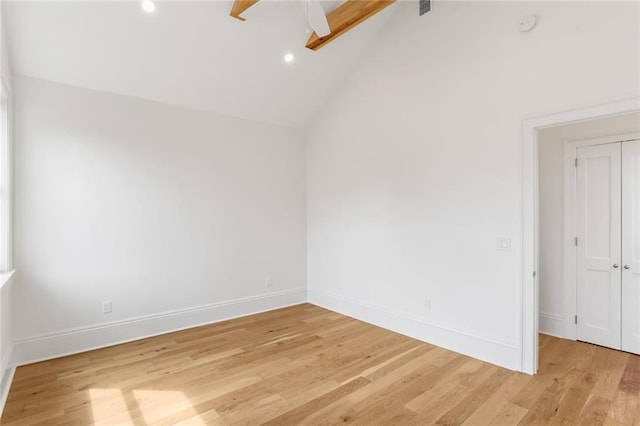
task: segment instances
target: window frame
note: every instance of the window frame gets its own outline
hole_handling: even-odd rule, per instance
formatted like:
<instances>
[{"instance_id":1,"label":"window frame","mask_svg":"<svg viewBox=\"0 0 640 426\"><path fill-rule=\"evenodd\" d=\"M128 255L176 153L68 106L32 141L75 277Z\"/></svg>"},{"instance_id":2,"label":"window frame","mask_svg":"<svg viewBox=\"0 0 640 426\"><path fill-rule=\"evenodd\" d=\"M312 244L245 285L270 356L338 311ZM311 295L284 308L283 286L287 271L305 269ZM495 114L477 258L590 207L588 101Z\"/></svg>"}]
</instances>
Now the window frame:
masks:
<instances>
[{"instance_id":1,"label":"window frame","mask_svg":"<svg viewBox=\"0 0 640 426\"><path fill-rule=\"evenodd\" d=\"M12 225L13 187L12 170L13 166L12 121L11 94L6 84L0 78L0 273L5 273L9 272L13 269L12 246L13 232Z\"/></svg>"}]
</instances>

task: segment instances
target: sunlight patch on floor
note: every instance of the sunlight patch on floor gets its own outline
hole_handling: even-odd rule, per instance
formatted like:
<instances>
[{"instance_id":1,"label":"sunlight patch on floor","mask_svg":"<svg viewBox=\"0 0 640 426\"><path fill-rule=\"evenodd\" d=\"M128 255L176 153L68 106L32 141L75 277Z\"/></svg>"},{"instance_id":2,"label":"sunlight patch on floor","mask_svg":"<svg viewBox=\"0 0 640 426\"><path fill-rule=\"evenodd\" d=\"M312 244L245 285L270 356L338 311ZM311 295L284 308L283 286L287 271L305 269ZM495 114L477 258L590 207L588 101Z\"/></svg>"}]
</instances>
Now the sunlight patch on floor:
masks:
<instances>
[{"instance_id":1,"label":"sunlight patch on floor","mask_svg":"<svg viewBox=\"0 0 640 426\"><path fill-rule=\"evenodd\" d=\"M184 393L179 391L142 390L124 391L117 389L107 389L95 388L89 390L93 417L96 425L132 425L139 426L156 424L170 420L172 424L184 423L195 426L206 426L205 422L201 419Z\"/></svg>"},{"instance_id":2,"label":"sunlight patch on floor","mask_svg":"<svg viewBox=\"0 0 640 426\"><path fill-rule=\"evenodd\" d=\"M95 425L105 425L118 423L125 424L133 424L132 420L128 412L128 408L121 390L117 389L89 389L89 393L91 401L91 408Z\"/></svg>"}]
</instances>

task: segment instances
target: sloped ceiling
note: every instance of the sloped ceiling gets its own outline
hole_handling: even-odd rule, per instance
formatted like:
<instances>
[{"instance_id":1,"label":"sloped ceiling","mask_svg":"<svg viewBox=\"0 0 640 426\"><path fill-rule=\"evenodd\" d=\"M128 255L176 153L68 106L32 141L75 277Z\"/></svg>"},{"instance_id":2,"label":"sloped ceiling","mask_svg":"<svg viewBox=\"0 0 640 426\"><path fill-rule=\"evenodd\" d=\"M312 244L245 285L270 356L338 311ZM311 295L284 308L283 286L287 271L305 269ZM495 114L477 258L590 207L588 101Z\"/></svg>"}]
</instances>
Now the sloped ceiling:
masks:
<instances>
[{"instance_id":1,"label":"sloped ceiling","mask_svg":"<svg viewBox=\"0 0 640 426\"><path fill-rule=\"evenodd\" d=\"M396 9L394 4L318 52L304 48L308 36L300 1L263 0L245 13L246 23L229 17L232 1L185 2L156 2L156 12L148 15L141 10L141 2L4 2L3 10L12 65L15 73L81 87L138 97L180 106L217 112L225 115L293 127L304 127L321 107ZM284 63L283 57L286 52L294 53L296 60L291 64ZM324 4L328 11L339 1Z\"/></svg>"}]
</instances>

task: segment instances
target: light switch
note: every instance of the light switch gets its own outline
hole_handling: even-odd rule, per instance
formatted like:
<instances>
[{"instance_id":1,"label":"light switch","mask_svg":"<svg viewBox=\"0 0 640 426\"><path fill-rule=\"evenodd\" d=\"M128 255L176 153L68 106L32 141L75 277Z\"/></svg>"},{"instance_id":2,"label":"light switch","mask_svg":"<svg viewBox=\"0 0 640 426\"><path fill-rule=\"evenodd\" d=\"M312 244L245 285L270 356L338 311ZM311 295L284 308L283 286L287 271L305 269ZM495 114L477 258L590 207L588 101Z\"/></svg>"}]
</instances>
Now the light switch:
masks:
<instances>
[{"instance_id":1,"label":"light switch","mask_svg":"<svg viewBox=\"0 0 640 426\"><path fill-rule=\"evenodd\" d=\"M511 239L509 238L498 238L496 247L498 250L509 251L511 250Z\"/></svg>"}]
</instances>

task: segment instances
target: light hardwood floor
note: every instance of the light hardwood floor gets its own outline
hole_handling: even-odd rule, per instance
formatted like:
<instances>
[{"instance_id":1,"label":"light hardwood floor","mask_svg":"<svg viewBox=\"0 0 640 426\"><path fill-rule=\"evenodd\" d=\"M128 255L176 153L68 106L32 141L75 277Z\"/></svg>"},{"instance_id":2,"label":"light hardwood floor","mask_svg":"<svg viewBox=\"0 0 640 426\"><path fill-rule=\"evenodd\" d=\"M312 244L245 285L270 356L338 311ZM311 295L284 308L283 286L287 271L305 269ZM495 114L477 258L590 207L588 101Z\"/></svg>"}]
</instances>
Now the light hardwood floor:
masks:
<instances>
[{"instance_id":1,"label":"light hardwood floor","mask_svg":"<svg viewBox=\"0 0 640 426\"><path fill-rule=\"evenodd\" d=\"M296 306L18 368L2 419L2 424L82 425L153 424L257 425L340 424L420 425L437 423L442 425L575 424L640 424L640 357L591 345L541 336L541 372L534 377L517 373L402 336L308 304Z\"/></svg>"}]
</instances>

